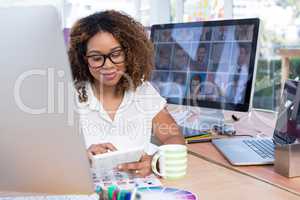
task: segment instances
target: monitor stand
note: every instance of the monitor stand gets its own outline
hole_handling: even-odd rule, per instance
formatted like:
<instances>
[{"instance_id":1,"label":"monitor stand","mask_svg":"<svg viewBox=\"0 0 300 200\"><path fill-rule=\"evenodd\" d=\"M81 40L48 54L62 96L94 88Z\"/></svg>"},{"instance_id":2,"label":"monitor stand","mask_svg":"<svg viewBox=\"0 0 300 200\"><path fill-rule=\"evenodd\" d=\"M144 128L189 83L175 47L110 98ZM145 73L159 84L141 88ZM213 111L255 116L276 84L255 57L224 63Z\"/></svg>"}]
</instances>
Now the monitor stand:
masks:
<instances>
[{"instance_id":1,"label":"monitor stand","mask_svg":"<svg viewBox=\"0 0 300 200\"><path fill-rule=\"evenodd\" d=\"M215 125L222 127L224 124L224 114L223 110L217 109L208 108L200 107L196 107L180 105L169 104L168 106L168 110L179 126L202 131L209 131L213 129Z\"/></svg>"}]
</instances>

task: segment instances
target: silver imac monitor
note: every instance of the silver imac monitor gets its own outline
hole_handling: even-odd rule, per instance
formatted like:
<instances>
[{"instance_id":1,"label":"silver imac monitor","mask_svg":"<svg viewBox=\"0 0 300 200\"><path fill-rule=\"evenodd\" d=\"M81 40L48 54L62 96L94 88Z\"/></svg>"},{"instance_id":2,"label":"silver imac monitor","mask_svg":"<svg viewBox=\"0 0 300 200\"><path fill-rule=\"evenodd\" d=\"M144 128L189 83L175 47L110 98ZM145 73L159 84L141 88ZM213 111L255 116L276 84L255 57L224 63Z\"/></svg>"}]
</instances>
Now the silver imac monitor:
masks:
<instances>
[{"instance_id":1,"label":"silver imac monitor","mask_svg":"<svg viewBox=\"0 0 300 200\"><path fill-rule=\"evenodd\" d=\"M0 76L1 85L0 94L2 98L0 106L1 113L0 120L0 191L10 191L26 193L53 194L93 194L94 188L84 141L78 130L78 119L73 107L72 84L71 72L58 14L56 8L45 6L39 7L12 7L0 9L0 21L1 25L0 38L0 65L2 69Z\"/></svg>"},{"instance_id":2,"label":"silver imac monitor","mask_svg":"<svg viewBox=\"0 0 300 200\"><path fill-rule=\"evenodd\" d=\"M255 75L256 57L260 20L257 18L239 19L182 23L153 25L151 29L151 38L154 44L155 50L155 69L152 75L152 83L160 93L171 104L191 106L195 107L208 108L208 110L214 109L216 112L208 112L202 115L202 119L212 113L217 114L218 110L229 110L247 112L251 106L251 97L253 92L253 88Z\"/></svg>"}]
</instances>

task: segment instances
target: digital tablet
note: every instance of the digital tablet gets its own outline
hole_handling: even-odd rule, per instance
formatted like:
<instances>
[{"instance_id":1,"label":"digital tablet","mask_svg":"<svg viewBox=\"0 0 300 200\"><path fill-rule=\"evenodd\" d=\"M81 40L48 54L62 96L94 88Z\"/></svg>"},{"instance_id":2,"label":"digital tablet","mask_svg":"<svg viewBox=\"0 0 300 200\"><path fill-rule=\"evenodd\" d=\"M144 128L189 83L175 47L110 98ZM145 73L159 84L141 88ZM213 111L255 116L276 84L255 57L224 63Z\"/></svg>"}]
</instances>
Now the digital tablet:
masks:
<instances>
[{"instance_id":1,"label":"digital tablet","mask_svg":"<svg viewBox=\"0 0 300 200\"><path fill-rule=\"evenodd\" d=\"M144 153L144 147L139 147L137 148L133 148L126 150L122 150L114 151L102 154L99 154L92 157L92 168L96 169L98 173L104 173L117 167L118 165L126 163L135 162L139 161Z\"/></svg>"}]
</instances>

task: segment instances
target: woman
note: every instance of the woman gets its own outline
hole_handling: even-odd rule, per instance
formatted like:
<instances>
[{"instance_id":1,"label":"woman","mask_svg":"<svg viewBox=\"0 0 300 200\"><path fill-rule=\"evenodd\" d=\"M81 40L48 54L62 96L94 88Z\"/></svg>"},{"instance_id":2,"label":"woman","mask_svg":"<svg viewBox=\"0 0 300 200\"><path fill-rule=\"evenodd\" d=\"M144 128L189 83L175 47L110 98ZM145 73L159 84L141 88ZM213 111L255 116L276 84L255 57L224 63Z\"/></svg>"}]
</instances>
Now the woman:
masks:
<instances>
[{"instance_id":1,"label":"woman","mask_svg":"<svg viewBox=\"0 0 300 200\"><path fill-rule=\"evenodd\" d=\"M124 164L119 166L119 170L130 171L136 173L136 175L143 177L151 173L151 148L150 139L152 131L156 139L163 144L184 144L184 140L177 125L166 109L166 102L156 91L149 82L151 72L153 65L153 47L151 42L149 41L142 25L123 13L112 11L103 11L81 19L75 23L71 30L69 56L76 89L78 93L79 110L81 114L81 125L88 149L89 154L100 154L105 152L137 147L144 146L146 154L137 162Z\"/></svg>"}]
</instances>

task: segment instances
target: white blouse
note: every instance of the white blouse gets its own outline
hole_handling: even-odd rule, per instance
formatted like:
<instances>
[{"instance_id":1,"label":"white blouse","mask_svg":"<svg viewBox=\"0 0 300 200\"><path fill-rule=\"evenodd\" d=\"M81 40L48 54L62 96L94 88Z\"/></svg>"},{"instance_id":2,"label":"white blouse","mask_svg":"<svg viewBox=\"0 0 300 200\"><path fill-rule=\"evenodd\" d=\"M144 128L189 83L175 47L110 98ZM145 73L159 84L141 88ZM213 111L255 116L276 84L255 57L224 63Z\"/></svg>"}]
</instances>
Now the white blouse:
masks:
<instances>
[{"instance_id":1,"label":"white blouse","mask_svg":"<svg viewBox=\"0 0 300 200\"><path fill-rule=\"evenodd\" d=\"M145 82L134 91L130 90L125 92L123 99L115 115L114 120L112 120L104 109L101 103L94 95L90 84L87 82L87 92L88 98L87 102L81 103L78 102L80 117L80 122L81 130L84 136L87 149L90 145L102 143L110 142L119 150L144 146L146 153L150 154L154 153L152 144L150 142L152 130L152 120L166 105L166 100L159 95L159 94L149 82Z\"/></svg>"}]
</instances>

